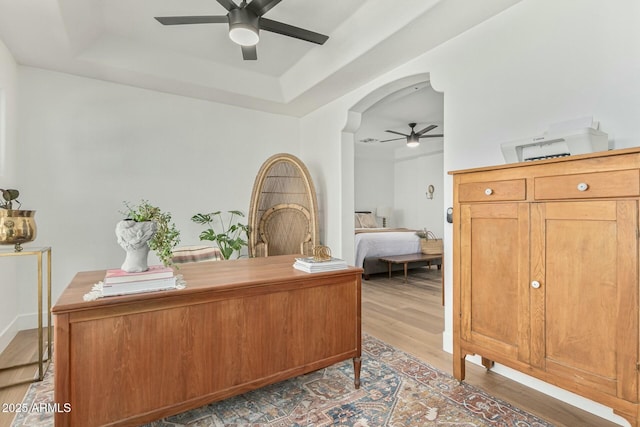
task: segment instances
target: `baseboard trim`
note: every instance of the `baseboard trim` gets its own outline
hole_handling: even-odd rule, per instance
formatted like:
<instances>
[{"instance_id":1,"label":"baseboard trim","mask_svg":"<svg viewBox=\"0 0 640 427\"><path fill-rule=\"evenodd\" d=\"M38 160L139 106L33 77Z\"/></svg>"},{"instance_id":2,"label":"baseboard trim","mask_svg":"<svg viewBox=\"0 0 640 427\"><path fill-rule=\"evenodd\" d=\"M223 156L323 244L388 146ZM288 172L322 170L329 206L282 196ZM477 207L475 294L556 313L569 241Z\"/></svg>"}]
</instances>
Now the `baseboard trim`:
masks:
<instances>
[{"instance_id":1,"label":"baseboard trim","mask_svg":"<svg viewBox=\"0 0 640 427\"><path fill-rule=\"evenodd\" d=\"M442 342L443 350L448 353L452 354L453 352L453 337L451 333L445 330L443 333L442 338Z\"/></svg>"},{"instance_id":2,"label":"baseboard trim","mask_svg":"<svg viewBox=\"0 0 640 427\"><path fill-rule=\"evenodd\" d=\"M0 352L3 352L18 333L19 331L32 329L36 329L38 326L38 318L37 313L24 314L16 316L13 320L0 334ZM46 328L47 316L46 311L43 314L43 327Z\"/></svg>"},{"instance_id":3,"label":"baseboard trim","mask_svg":"<svg viewBox=\"0 0 640 427\"><path fill-rule=\"evenodd\" d=\"M35 313L23 314L17 316L17 322L20 330L35 329L38 327L38 319L37 312L33 312ZM43 326L46 327L47 318L46 310L42 316L43 322Z\"/></svg>"},{"instance_id":4,"label":"baseboard trim","mask_svg":"<svg viewBox=\"0 0 640 427\"><path fill-rule=\"evenodd\" d=\"M19 323L19 316L16 316L9 324L8 326L4 328L0 334L0 353L4 351L15 337L20 330Z\"/></svg>"},{"instance_id":5,"label":"baseboard trim","mask_svg":"<svg viewBox=\"0 0 640 427\"><path fill-rule=\"evenodd\" d=\"M500 364L496 363L491 371L538 391L597 416L622 426L628 426L629 424L625 419L613 413L611 408L566 390L540 380ZM482 367L481 356L467 356L466 360Z\"/></svg>"}]
</instances>

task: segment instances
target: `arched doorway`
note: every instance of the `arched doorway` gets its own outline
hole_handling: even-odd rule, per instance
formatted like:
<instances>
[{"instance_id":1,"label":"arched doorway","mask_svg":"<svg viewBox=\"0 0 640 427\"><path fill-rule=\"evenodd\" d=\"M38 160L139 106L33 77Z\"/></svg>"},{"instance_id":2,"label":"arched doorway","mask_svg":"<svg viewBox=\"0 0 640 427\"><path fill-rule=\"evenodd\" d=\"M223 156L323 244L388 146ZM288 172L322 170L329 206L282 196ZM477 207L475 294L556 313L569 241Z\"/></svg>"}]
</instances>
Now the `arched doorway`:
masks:
<instances>
[{"instance_id":1,"label":"arched doorway","mask_svg":"<svg viewBox=\"0 0 640 427\"><path fill-rule=\"evenodd\" d=\"M354 228L353 213L356 209L355 202L355 175L354 171L356 134L362 123L362 118L364 113L384 99L391 97L400 97L409 92L417 85L423 85L431 80L428 72L405 77L386 84L371 92L348 110L346 124L342 131L341 142L341 172L343 179L342 197L341 204L343 208L341 214L342 232L342 249L343 257L353 264L354 258Z\"/></svg>"}]
</instances>

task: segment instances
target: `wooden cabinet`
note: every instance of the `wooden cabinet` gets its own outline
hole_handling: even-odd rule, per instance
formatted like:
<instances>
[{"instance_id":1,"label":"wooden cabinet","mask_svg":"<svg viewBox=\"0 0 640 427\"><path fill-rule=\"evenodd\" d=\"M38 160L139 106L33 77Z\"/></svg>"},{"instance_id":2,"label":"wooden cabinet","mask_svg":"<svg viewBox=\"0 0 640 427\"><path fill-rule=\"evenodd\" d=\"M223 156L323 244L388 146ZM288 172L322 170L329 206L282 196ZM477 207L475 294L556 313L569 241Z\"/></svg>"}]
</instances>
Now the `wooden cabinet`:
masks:
<instances>
[{"instance_id":1,"label":"wooden cabinet","mask_svg":"<svg viewBox=\"0 0 640 427\"><path fill-rule=\"evenodd\" d=\"M640 175L640 149L629 149L543 161L452 172L454 176L454 376L463 380L465 355L479 354L488 369L495 361L609 406L637 427L639 406L638 376L639 362L638 255Z\"/></svg>"}]
</instances>

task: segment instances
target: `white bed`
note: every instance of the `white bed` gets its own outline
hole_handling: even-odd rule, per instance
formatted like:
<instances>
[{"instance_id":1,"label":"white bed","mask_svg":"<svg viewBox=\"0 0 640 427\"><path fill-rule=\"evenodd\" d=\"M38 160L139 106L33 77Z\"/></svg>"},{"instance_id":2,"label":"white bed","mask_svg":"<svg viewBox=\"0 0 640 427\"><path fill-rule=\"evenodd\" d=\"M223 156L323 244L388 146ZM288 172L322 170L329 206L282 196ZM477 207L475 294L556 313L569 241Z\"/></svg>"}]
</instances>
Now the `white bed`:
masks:
<instances>
[{"instance_id":1,"label":"white bed","mask_svg":"<svg viewBox=\"0 0 640 427\"><path fill-rule=\"evenodd\" d=\"M367 211L358 211L355 216L355 265L364 269L363 278L368 279L370 274L387 272L389 267L388 263L380 261L378 257L397 255L415 254L421 252L420 239L415 230L403 228L379 228L374 215ZM429 264L440 265L442 260L429 262L422 261L409 263L408 268L415 268ZM394 264L391 269L403 269L402 265Z\"/></svg>"},{"instance_id":2,"label":"white bed","mask_svg":"<svg viewBox=\"0 0 640 427\"><path fill-rule=\"evenodd\" d=\"M355 240L355 262L356 266L363 268L365 258L377 258L382 256L411 254L420 253L421 249L419 238L413 230L398 231L398 229L383 229L377 228L373 229L369 228L365 229L360 228L356 229Z\"/></svg>"}]
</instances>

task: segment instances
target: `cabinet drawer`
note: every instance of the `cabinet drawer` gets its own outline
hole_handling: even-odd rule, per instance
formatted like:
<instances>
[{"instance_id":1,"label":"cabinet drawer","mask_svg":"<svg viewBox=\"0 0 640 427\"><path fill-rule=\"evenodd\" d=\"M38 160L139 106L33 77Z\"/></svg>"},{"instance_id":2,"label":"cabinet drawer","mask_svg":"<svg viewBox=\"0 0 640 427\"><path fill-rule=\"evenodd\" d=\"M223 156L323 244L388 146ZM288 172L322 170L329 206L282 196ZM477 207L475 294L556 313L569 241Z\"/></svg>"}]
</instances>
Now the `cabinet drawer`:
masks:
<instances>
[{"instance_id":1,"label":"cabinet drawer","mask_svg":"<svg viewBox=\"0 0 640 427\"><path fill-rule=\"evenodd\" d=\"M640 192L640 170L624 170L622 171L602 172L559 176L539 177L534 179L534 196L536 200L559 199L577 199L638 196Z\"/></svg>"},{"instance_id":2,"label":"cabinet drawer","mask_svg":"<svg viewBox=\"0 0 640 427\"><path fill-rule=\"evenodd\" d=\"M515 180L496 181L467 183L458 185L458 197L460 202L475 202L508 201L514 201L525 200L526 196L526 188L525 179L519 179Z\"/></svg>"}]
</instances>

